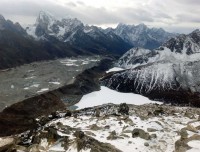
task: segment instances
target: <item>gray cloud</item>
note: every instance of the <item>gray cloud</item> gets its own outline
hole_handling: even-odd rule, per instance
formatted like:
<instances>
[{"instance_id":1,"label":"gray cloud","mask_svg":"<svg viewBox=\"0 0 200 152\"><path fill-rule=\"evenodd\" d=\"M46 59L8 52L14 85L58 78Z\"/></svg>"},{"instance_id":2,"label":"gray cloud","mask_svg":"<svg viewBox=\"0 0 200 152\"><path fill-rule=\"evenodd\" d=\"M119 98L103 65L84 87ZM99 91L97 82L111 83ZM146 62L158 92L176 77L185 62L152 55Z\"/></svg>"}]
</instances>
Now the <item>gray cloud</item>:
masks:
<instances>
[{"instance_id":1,"label":"gray cloud","mask_svg":"<svg viewBox=\"0 0 200 152\"><path fill-rule=\"evenodd\" d=\"M102 3L102 6L98 7L97 6L89 5L86 0L68 0L62 1L65 3L58 3L62 0L17 0L0 0L0 13L6 17L14 21L18 21L22 24L33 24L40 10L48 11L58 17L63 17L68 15L80 19L83 23L87 24L104 25L115 25L121 22L129 24L135 24L144 23L148 25L158 27L162 27L170 31L175 32L179 31L185 33L190 32L200 26L200 20L197 14L200 14L200 10L196 8L200 6L200 0L167 0L163 1L157 0L142 0L144 1L137 0L133 1L129 0L124 0L124 6L116 5L114 6ZM130 4L125 4L130 2Z\"/></svg>"}]
</instances>

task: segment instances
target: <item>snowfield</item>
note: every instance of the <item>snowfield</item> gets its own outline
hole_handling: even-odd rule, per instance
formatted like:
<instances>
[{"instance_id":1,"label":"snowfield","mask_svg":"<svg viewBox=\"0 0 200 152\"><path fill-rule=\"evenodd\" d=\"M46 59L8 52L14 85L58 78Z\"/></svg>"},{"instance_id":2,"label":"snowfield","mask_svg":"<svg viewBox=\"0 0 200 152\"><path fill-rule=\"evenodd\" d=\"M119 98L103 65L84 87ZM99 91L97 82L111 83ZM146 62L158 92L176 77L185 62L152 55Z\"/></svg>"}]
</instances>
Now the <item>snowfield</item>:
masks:
<instances>
[{"instance_id":1,"label":"snowfield","mask_svg":"<svg viewBox=\"0 0 200 152\"><path fill-rule=\"evenodd\" d=\"M141 95L132 93L121 93L103 86L101 86L101 90L100 91L96 91L83 96L81 100L75 105L79 108L77 109L81 109L83 108L96 106L109 103L117 104L124 103L130 104L139 105L150 103L156 103L161 104L161 102L159 102L153 101Z\"/></svg>"}]
</instances>

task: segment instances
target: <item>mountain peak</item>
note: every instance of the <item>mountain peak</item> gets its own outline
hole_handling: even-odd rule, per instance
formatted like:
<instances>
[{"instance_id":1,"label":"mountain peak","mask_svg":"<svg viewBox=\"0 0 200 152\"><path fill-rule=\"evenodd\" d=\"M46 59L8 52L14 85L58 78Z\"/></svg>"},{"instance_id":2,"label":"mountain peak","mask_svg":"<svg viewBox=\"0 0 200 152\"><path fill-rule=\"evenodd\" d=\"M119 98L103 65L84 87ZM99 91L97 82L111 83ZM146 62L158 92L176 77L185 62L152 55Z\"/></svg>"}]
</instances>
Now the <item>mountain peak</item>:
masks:
<instances>
[{"instance_id":1,"label":"mountain peak","mask_svg":"<svg viewBox=\"0 0 200 152\"><path fill-rule=\"evenodd\" d=\"M136 26L144 27L148 27L143 23L141 23Z\"/></svg>"},{"instance_id":2,"label":"mountain peak","mask_svg":"<svg viewBox=\"0 0 200 152\"><path fill-rule=\"evenodd\" d=\"M40 24L41 22L44 23L48 24L56 19L55 18L51 13L50 13L46 11L40 11L36 21L36 24Z\"/></svg>"},{"instance_id":3,"label":"mountain peak","mask_svg":"<svg viewBox=\"0 0 200 152\"><path fill-rule=\"evenodd\" d=\"M135 27L137 27L141 30L144 30L148 28L144 23L140 23L142 24L139 24Z\"/></svg>"},{"instance_id":4,"label":"mountain peak","mask_svg":"<svg viewBox=\"0 0 200 152\"><path fill-rule=\"evenodd\" d=\"M197 29L193 31L192 34L197 33L195 34L200 34L200 30L198 29Z\"/></svg>"},{"instance_id":5,"label":"mountain peak","mask_svg":"<svg viewBox=\"0 0 200 152\"><path fill-rule=\"evenodd\" d=\"M0 14L0 20L1 20L5 21L5 17L4 19L3 15Z\"/></svg>"}]
</instances>

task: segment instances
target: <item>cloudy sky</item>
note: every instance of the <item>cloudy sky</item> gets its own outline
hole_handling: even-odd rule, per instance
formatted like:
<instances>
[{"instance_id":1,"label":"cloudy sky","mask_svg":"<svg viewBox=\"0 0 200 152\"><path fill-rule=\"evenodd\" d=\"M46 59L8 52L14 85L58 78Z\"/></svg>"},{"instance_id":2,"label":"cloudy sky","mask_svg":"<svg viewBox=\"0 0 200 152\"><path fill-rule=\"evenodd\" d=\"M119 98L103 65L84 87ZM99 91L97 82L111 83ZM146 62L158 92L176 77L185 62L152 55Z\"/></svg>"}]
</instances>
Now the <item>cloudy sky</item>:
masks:
<instances>
[{"instance_id":1,"label":"cloudy sky","mask_svg":"<svg viewBox=\"0 0 200 152\"><path fill-rule=\"evenodd\" d=\"M200 28L200 16L199 18L200 10L200 0L0 0L0 13L7 19L9 19L15 22L18 21L21 25L33 24L35 21L38 14L40 10L51 12L54 16L59 17L71 16L80 19L84 24L95 25L103 27L107 27L110 26L115 27L118 23L135 24L144 23L150 27L161 27L168 31L175 32L188 33L195 29Z\"/></svg>"}]
</instances>

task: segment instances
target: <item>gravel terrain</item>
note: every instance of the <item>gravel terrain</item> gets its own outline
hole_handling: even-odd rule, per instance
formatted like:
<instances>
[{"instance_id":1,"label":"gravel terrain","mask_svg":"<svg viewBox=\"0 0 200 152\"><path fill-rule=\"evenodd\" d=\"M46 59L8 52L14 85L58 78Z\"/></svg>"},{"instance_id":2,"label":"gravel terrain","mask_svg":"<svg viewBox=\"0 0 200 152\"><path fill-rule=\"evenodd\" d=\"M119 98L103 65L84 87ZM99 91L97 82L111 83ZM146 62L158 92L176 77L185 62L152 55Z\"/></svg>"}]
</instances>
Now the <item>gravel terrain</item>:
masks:
<instances>
[{"instance_id":1,"label":"gravel terrain","mask_svg":"<svg viewBox=\"0 0 200 152\"><path fill-rule=\"evenodd\" d=\"M92 56L90 57L83 57L69 58L53 60L50 61L36 62L18 67L1 71L0 72L0 78L1 82L0 85L0 111L2 111L5 107L17 102L21 101L25 99L48 91L53 90L65 85L72 83L76 76L82 72L86 69L90 68L96 65L97 62L101 60L99 56Z\"/></svg>"}]
</instances>

